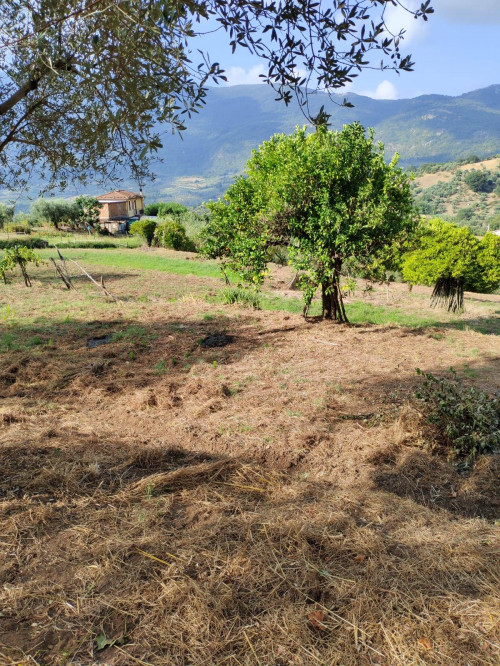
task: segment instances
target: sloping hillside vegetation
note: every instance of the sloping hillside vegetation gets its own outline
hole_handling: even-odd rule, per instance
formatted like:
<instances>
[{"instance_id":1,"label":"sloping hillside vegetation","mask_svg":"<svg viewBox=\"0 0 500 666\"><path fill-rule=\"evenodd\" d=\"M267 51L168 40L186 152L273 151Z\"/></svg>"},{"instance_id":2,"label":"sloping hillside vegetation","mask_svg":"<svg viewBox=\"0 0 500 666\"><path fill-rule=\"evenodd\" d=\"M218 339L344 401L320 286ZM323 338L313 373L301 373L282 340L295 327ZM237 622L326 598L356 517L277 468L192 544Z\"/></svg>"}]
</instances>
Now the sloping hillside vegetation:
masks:
<instances>
[{"instance_id":1,"label":"sloping hillside vegetation","mask_svg":"<svg viewBox=\"0 0 500 666\"><path fill-rule=\"evenodd\" d=\"M500 157L482 160L472 156L463 160L441 164L428 164L415 168L410 168L415 174L413 189L417 204L424 215L437 216L468 226L475 233L481 235L490 230L500 229Z\"/></svg>"},{"instance_id":2,"label":"sloping hillside vegetation","mask_svg":"<svg viewBox=\"0 0 500 666\"><path fill-rule=\"evenodd\" d=\"M161 161L153 166L157 176L154 182L144 184L147 201L162 200L176 200L193 207L221 195L243 169L253 150L275 133L289 133L306 122L299 108L293 102L287 107L274 101L275 95L266 85L247 85L210 89L205 107L189 121L188 130L181 138L170 133L170 128L165 128L162 147L157 154ZM411 99L391 100L378 100L355 94L346 95L355 108L346 108L332 102L326 94L318 93L310 98L311 113L316 114L323 105L331 117L332 128L337 129L356 120L366 127L374 127L376 139L384 143L389 159L396 152L400 153L403 166L462 159L472 154L490 156L498 154L500 139L500 85L494 85L456 97L440 95L426 95ZM122 186L134 190L138 184L125 178ZM33 183L35 196L44 183ZM11 193L0 193L0 199L10 199ZM340 104L344 98L343 94L336 97Z\"/></svg>"}]
</instances>

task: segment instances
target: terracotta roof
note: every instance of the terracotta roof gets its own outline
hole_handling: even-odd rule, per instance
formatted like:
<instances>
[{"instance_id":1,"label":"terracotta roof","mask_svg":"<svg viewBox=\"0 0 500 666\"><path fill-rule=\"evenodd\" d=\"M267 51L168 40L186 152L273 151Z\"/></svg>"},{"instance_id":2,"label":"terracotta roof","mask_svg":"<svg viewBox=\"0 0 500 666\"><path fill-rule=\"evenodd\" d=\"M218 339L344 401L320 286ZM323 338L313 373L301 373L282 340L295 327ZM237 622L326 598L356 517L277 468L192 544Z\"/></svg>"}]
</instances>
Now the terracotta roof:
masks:
<instances>
[{"instance_id":1,"label":"terracotta roof","mask_svg":"<svg viewBox=\"0 0 500 666\"><path fill-rule=\"evenodd\" d=\"M142 194L137 194L130 191L124 190L116 190L97 196L98 201L102 202L105 201L125 201L137 198L142 197Z\"/></svg>"}]
</instances>

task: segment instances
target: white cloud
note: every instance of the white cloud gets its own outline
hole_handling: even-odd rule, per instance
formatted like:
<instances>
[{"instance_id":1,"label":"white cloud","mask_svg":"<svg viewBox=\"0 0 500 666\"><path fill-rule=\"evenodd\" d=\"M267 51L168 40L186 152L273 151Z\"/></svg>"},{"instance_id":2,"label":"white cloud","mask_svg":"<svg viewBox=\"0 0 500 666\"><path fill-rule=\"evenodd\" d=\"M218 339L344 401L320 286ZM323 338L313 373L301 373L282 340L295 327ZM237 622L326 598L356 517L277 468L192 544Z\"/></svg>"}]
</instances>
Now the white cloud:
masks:
<instances>
[{"instance_id":1,"label":"white cloud","mask_svg":"<svg viewBox=\"0 0 500 666\"><path fill-rule=\"evenodd\" d=\"M476 23L500 23L500 4L499 0L476 0L472 3L468 0L433 0L432 5L434 7L436 17L442 17L455 22Z\"/></svg>"},{"instance_id":2,"label":"white cloud","mask_svg":"<svg viewBox=\"0 0 500 666\"><path fill-rule=\"evenodd\" d=\"M425 36L428 26L428 22L423 21L423 18L415 19L413 14L399 5L394 6L392 4L387 6L385 17L386 24L390 32L396 36L401 30L405 30L401 46L406 48L409 44L417 42ZM420 6L420 0L406 0L405 5L409 10L417 10Z\"/></svg>"},{"instance_id":3,"label":"white cloud","mask_svg":"<svg viewBox=\"0 0 500 666\"><path fill-rule=\"evenodd\" d=\"M383 80L376 88L375 91L361 91L356 94L367 96L379 100L393 100L398 99L398 93L396 88L394 84L387 80Z\"/></svg>"},{"instance_id":4,"label":"white cloud","mask_svg":"<svg viewBox=\"0 0 500 666\"><path fill-rule=\"evenodd\" d=\"M226 70L227 82L228 86L241 85L245 85L263 83L263 79L259 76L265 73L264 64L259 64L252 67L247 70L241 67L231 67Z\"/></svg>"}]
</instances>

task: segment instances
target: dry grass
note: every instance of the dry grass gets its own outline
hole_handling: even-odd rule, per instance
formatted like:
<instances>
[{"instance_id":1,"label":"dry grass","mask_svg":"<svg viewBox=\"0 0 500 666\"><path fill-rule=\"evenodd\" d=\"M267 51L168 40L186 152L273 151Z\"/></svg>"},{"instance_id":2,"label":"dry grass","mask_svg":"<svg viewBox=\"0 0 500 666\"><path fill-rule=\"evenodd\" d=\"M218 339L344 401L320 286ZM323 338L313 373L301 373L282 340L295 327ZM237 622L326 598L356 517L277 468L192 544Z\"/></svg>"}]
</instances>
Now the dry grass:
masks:
<instances>
[{"instance_id":1,"label":"dry grass","mask_svg":"<svg viewBox=\"0 0 500 666\"><path fill-rule=\"evenodd\" d=\"M482 458L468 477L460 476L443 455L430 451L429 431L409 400L416 384L415 366L438 373L453 364L481 388L492 391L500 389L498 337L449 328L416 331L384 326L340 327L304 321L293 315L214 307L193 296L171 303L173 276L156 274L152 299L138 300L146 287L146 277L122 276L105 280L124 301L119 306L93 301L71 301L76 296L53 289L51 308L38 332L43 342L27 349L23 342L35 334L28 317L20 319L18 346L0 355L0 535L0 664L49 665L131 664L264 666L341 665L495 665L500 662L499 534L500 462L497 455ZM202 349L198 341L216 330L234 335L234 343L219 349ZM87 350L87 338L114 332L111 343ZM61 314L72 306L72 320L61 323ZM29 298L12 286L10 297ZM33 296L31 318L39 306Z\"/></svg>"}]
</instances>

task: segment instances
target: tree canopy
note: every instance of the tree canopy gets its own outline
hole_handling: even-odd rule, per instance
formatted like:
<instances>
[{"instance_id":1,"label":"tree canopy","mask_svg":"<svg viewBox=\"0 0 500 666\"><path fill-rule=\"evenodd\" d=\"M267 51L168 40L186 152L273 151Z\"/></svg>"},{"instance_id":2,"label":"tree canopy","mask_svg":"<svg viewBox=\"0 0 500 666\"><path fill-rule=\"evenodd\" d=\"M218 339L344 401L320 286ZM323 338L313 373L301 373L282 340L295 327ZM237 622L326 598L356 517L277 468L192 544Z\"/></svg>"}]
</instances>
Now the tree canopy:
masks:
<instances>
[{"instance_id":1,"label":"tree canopy","mask_svg":"<svg viewBox=\"0 0 500 666\"><path fill-rule=\"evenodd\" d=\"M0 186L21 187L36 173L62 187L74 179L85 180L97 173L110 178L125 164L140 180L148 170L148 156L161 146L160 131L167 125L177 131L185 128L185 119L205 102L208 82L220 83L225 78L219 64L211 62L209 53L197 52L199 34L217 28L233 49L246 49L265 63L266 73L262 79L276 89L277 97L288 103L295 93L307 113L308 90L318 88L335 92L351 81L365 66L411 71L411 57L400 52L401 30L393 35L386 24L386 9L392 5L405 8L418 19L426 20L433 11L429 0L424 0L416 11L404 0L337 0L309 2L294 0L191 0L181 3L171 0L4 0L0 5Z\"/></svg>"},{"instance_id":2,"label":"tree canopy","mask_svg":"<svg viewBox=\"0 0 500 666\"><path fill-rule=\"evenodd\" d=\"M435 285L433 297L435 303L442 302L451 310L458 311L463 310L463 298L464 290L486 293L494 292L500 285L500 238L492 233L488 233L479 241L467 227L461 227L437 218L424 222L415 237L413 250L404 255L402 259L402 277L411 284Z\"/></svg>"},{"instance_id":3,"label":"tree canopy","mask_svg":"<svg viewBox=\"0 0 500 666\"><path fill-rule=\"evenodd\" d=\"M413 206L408 177L397 165L398 155L388 164L384 161L383 146L374 144L373 130L367 133L357 121L337 133L322 127L312 134L298 128L293 135L276 135L255 151L246 168L245 176L238 179L229 189L223 199L208 205L213 215L205 231L205 252L239 273L243 280L259 286L266 275L270 247L287 246L290 263L302 274L299 285L303 290L307 308L319 286L322 291L324 317L347 321L339 285L343 262L355 258L358 263L380 261L389 255L387 248L404 241L416 225L417 216Z\"/></svg>"}]
</instances>

